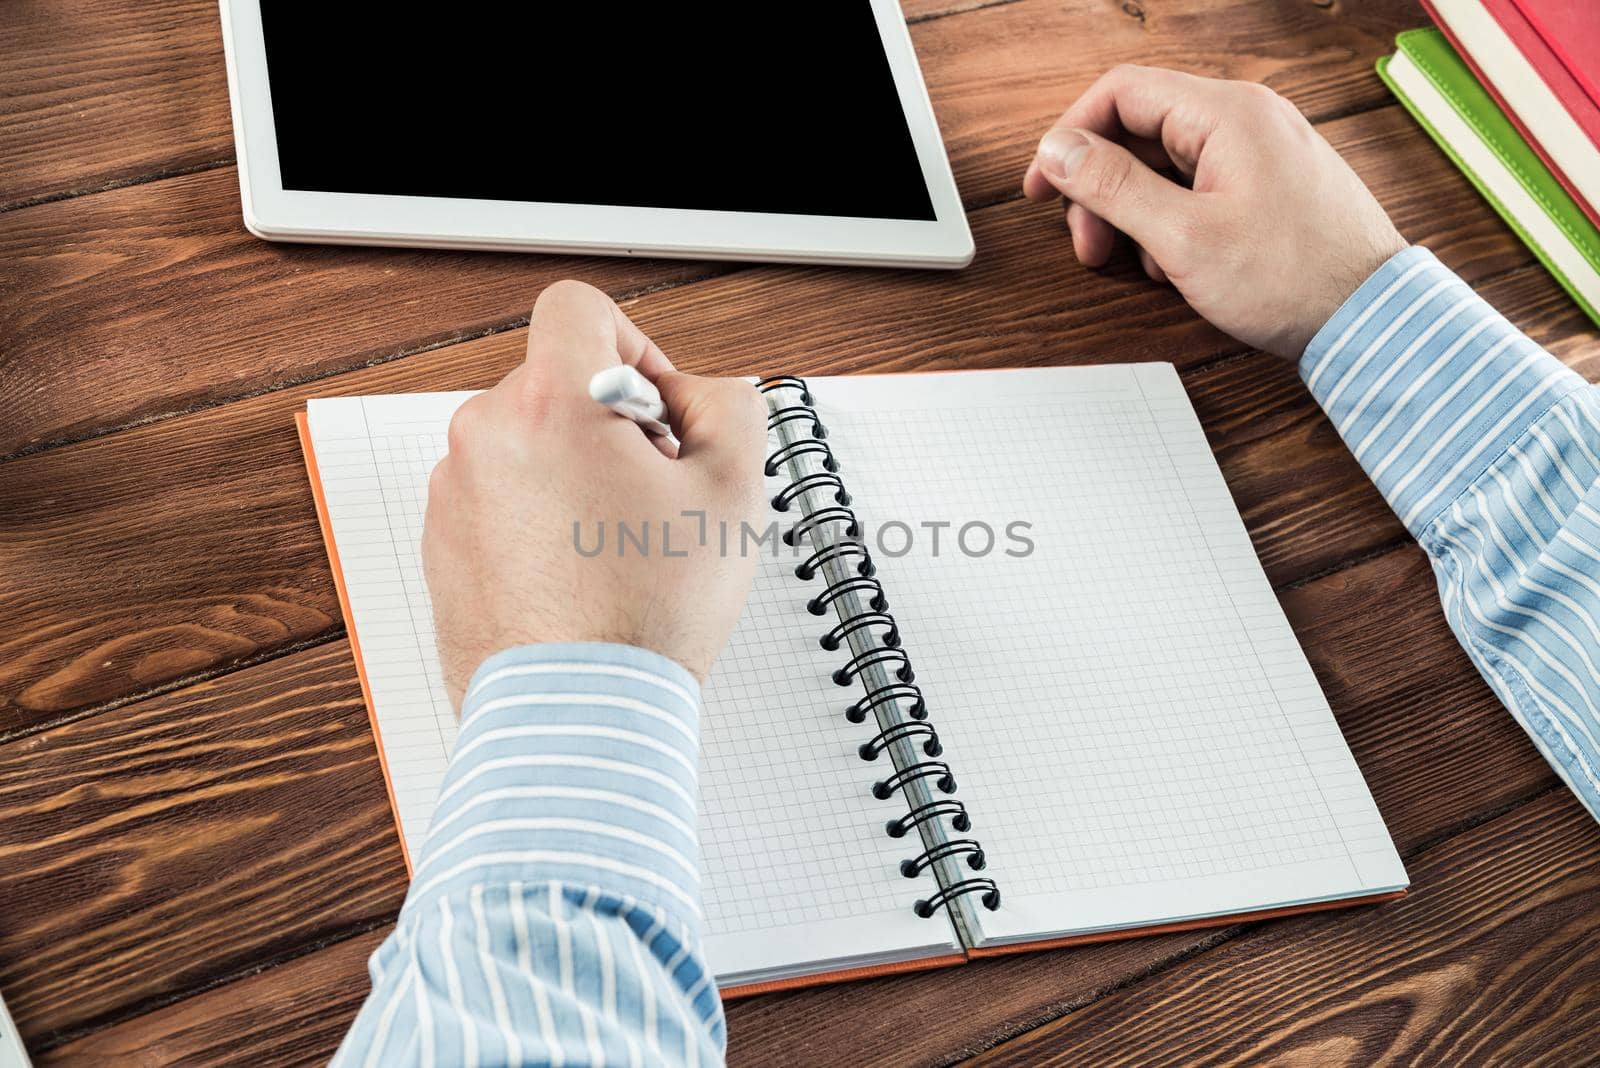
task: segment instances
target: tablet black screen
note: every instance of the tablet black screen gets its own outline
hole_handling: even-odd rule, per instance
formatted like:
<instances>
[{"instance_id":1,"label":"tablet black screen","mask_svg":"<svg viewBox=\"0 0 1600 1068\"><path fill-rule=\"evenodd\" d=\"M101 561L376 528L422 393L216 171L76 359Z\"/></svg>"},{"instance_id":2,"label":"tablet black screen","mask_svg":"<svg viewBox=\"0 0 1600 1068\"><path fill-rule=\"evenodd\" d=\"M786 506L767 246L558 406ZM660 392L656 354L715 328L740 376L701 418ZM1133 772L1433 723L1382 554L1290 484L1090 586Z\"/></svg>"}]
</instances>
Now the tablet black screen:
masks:
<instances>
[{"instance_id":1,"label":"tablet black screen","mask_svg":"<svg viewBox=\"0 0 1600 1068\"><path fill-rule=\"evenodd\" d=\"M869 5L865 0L780 6L747 3L522 5L457 4L424 7L261 1L282 184L296 190L926 220L935 218Z\"/></svg>"}]
</instances>

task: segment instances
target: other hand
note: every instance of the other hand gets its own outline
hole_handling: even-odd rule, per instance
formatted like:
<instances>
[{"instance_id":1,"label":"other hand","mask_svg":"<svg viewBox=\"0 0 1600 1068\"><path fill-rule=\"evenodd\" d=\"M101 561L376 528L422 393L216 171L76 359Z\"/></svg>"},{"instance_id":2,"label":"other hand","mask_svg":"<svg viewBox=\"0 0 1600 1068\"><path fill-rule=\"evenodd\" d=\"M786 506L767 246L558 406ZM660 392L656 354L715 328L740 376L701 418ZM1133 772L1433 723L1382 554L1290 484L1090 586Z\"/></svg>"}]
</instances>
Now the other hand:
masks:
<instances>
[{"instance_id":1,"label":"other hand","mask_svg":"<svg viewBox=\"0 0 1600 1068\"><path fill-rule=\"evenodd\" d=\"M543 290L531 314L526 360L493 388L463 404L449 426L448 451L432 472L422 543L423 565L434 608L437 640L446 686L458 709L465 684L484 658L513 645L551 641L607 641L641 646L671 658L703 680L742 611L757 557L719 550L719 523L732 524L731 545L738 546L739 524L759 515L766 406L749 383L681 374L605 294L582 283L562 282ZM596 371L621 362L633 364L661 390L680 446L676 449L590 399L587 382ZM647 548L630 541L618 552L618 523L649 531ZM600 530L605 547L593 553Z\"/></svg>"},{"instance_id":2,"label":"other hand","mask_svg":"<svg viewBox=\"0 0 1600 1068\"><path fill-rule=\"evenodd\" d=\"M1022 182L1026 197L1041 202L1064 196L1076 256L1088 267L1105 263L1119 230L1137 242L1144 269L1157 281L1170 281L1200 315L1244 343L1296 360L1320 327L1376 268L1407 245L1362 181L1291 103L1259 84L1204 78L1164 69L1120 65L1101 77L1045 134Z\"/></svg>"}]
</instances>

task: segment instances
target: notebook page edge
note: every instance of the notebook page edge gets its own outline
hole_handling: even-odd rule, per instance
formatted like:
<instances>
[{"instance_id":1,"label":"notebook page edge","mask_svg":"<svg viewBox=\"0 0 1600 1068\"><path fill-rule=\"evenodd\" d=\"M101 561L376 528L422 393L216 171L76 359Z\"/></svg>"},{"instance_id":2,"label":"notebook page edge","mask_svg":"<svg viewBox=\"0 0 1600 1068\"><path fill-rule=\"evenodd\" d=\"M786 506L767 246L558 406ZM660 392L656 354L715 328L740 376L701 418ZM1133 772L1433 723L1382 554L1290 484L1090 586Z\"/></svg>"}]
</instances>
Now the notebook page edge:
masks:
<instances>
[{"instance_id":1,"label":"notebook page edge","mask_svg":"<svg viewBox=\"0 0 1600 1068\"><path fill-rule=\"evenodd\" d=\"M316 454L309 405L306 412L296 413L296 425L318 520L319 532L328 558L357 676L384 782L385 794L396 829L403 862L409 878L414 868L406 841L392 774L389 768L365 660L361 651L347 584L341 563Z\"/></svg>"},{"instance_id":2,"label":"notebook page edge","mask_svg":"<svg viewBox=\"0 0 1600 1068\"><path fill-rule=\"evenodd\" d=\"M419 852L453 740L454 714L438 708L443 695L427 681L439 671L429 618L420 634L414 598L427 596L415 568L416 547L402 544L394 529L397 521L409 522L383 490L375 442L401 425L424 423L441 427L472 391L310 398L305 414L319 472L320 510L327 515L330 560L343 593L341 604L364 689L384 777L408 869ZM395 621L381 618L396 611L383 603L398 598L406 603L407 633L390 633ZM403 662L421 681L379 667ZM391 464L392 480L400 482L399 461ZM425 477L414 492L425 494ZM448 729L438 724L448 717Z\"/></svg>"}]
</instances>

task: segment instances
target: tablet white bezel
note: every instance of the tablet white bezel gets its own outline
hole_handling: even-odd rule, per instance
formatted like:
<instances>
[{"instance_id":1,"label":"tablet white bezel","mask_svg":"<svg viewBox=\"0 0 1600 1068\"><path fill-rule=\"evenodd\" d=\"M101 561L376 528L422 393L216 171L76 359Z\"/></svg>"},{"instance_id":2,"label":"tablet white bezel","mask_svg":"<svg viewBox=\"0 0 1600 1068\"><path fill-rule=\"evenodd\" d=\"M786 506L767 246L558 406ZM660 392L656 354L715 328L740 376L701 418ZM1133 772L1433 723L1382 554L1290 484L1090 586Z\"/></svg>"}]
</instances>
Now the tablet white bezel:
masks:
<instances>
[{"instance_id":1,"label":"tablet white bezel","mask_svg":"<svg viewBox=\"0 0 1600 1068\"><path fill-rule=\"evenodd\" d=\"M268 240L384 245L899 266L960 267L971 261L973 242L904 19L896 0L870 0L936 219L923 221L298 191L282 188L258 0L220 0L244 220L249 231Z\"/></svg>"}]
</instances>

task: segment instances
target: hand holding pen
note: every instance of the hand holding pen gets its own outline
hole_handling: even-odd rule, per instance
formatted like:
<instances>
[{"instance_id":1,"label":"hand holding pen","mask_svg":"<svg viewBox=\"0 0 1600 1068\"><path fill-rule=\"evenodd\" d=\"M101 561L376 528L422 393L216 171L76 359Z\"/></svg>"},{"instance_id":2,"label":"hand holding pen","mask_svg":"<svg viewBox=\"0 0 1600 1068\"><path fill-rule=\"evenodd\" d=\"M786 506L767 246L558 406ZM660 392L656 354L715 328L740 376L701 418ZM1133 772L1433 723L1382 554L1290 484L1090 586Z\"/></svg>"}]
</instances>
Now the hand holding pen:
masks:
<instances>
[{"instance_id":1,"label":"hand holding pen","mask_svg":"<svg viewBox=\"0 0 1600 1068\"><path fill-rule=\"evenodd\" d=\"M527 359L494 387L463 404L449 426L448 451L432 472L422 546L424 570L434 601L438 645L447 689L457 704L470 672L490 654L513 645L552 641L601 641L637 645L669 656L703 679L742 611L756 557L719 551L717 537L700 544L703 531L756 519L760 512L766 406L749 382L682 374L606 295L585 284L563 281L542 292L530 318ZM621 549L613 536L598 553L579 552L579 541L592 548L596 530L615 532L619 523L651 531L649 547ZM600 371L620 380L622 392L612 398L630 418L621 419L591 399L590 386Z\"/></svg>"}]
</instances>

